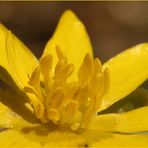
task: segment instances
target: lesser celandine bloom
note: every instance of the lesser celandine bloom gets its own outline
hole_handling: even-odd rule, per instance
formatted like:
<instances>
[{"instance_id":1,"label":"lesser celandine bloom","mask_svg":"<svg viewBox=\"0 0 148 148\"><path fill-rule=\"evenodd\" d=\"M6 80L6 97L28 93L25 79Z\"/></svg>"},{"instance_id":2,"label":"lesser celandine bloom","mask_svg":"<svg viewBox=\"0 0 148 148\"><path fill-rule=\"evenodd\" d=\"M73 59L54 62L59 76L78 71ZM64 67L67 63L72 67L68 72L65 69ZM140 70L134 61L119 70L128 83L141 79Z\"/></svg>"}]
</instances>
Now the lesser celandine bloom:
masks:
<instances>
[{"instance_id":1,"label":"lesser celandine bloom","mask_svg":"<svg viewBox=\"0 0 148 148\"><path fill-rule=\"evenodd\" d=\"M148 43L140 44L121 53L102 65L98 58L93 59L92 47L84 26L80 20L70 11L66 11L62 16L53 37L49 41L46 46L43 54L39 60L31 53L23 43L1 24L0 27L0 98L0 147L36 147L84 147L88 146L105 147L116 146L114 147L131 146L148 146L148 135L144 134L137 134L140 132L148 131L148 107L144 107L120 114L114 113L97 115L98 112L109 107L114 103L128 95L146 80L148 76Z\"/></svg>"}]
</instances>

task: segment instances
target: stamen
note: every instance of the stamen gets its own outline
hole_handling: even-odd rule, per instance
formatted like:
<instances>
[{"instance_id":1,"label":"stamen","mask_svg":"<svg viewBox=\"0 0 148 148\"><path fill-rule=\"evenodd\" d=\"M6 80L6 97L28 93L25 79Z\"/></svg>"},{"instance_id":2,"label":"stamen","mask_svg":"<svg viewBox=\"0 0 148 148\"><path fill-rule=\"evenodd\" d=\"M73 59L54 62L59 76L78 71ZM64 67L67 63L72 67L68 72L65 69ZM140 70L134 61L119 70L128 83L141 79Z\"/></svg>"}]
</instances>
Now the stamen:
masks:
<instances>
[{"instance_id":1,"label":"stamen","mask_svg":"<svg viewBox=\"0 0 148 148\"><path fill-rule=\"evenodd\" d=\"M80 123L75 123L70 126L70 127L72 131L76 131L80 126Z\"/></svg>"},{"instance_id":2,"label":"stamen","mask_svg":"<svg viewBox=\"0 0 148 148\"><path fill-rule=\"evenodd\" d=\"M54 95L50 95L50 93L48 97L47 95L46 102L45 103L48 116L50 116L50 109L52 108L58 111L60 110L61 105L64 98L64 93L62 89L61 88L57 88L53 94Z\"/></svg>"},{"instance_id":3,"label":"stamen","mask_svg":"<svg viewBox=\"0 0 148 148\"><path fill-rule=\"evenodd\" d=\"M90 87L90 94L91 98L94 98L95 96L98 92L102 94L103 94L104 88L104 75L102 74L97 73L92 80Z\"/></svg>"},{"instance_id":4,"label":"stamen","mask_svg":"<svg viewBox=\"0 0 148 148\"><path fill-rule=\"evenodd\" d=\"M40 61L40 65L41 71L43 75L44 79L44 82L46 82L45 85L46 83L45 89L46 87L46 91L49 91L47 90L48 88L48 84L50 81L50 74L52 67L53 58L52 55L50 55L50 54L46 56L41 58Z\"/></svg>"},{"instance_id":5,"label":"stamen","mask_svg":"<svg viewBox=\"0 0 148 148\"><path fill-rule=\"evenodd\" d=\"M63 82L67 80L67 79L72 73L74 69L74 66L72 64L68 64L67 59L65 58L63 58L60 60L59 61L55 68L55 77L54 75L55 83L57 83L59 85L63 83Z\"/></svg>"},{"instance_id":6,"label":"stamen","mask_svg":"<svg viewBox=\"0 0 148 148\"><path fill-rule=\"evenodd\" d=\"M102 101L102 97L106 94L109 88L109 68L103 68L101 63L99 59L97 58L93 60L93 58L90 54L86 54L83 62L78 72L78 81L69 83L68 79L72 74L74 70L74 65L68 63L68 59L66 57L62 52L59 46L56 46L56 50L58 61L54 67L53 65L53 56L50 54L40 58L39 66L35 68L31 76L27 86L24 89L30 100L31 106L33 106L34 112L37 118L38 118L43 122L47 122L51 121L55 124L61 125L62 127L69 126L71 130L76 131L83 124L91 119L96 113L99 108ZM33 109L27 105L30 110Z\"/></svg>"},{"instance_id":7,"label":"stamen","mask_svg":"<svg viewBox=\"0 0 148 148\"><path fill-rule=\"evenodd\" d=\"M63 100L65 96L63 91L62 88L57 88L55 92L54 93L51 98L47 99L49 98L46 99L51 103L52 103L52 107L57 108L59 108L62 103Z\"/></svg>"},{"instance_id":8,"label":"stamen","mask_svg":"<svg viewBox=\"0 0 148 148\"><path fill-rule=\"evenodd\" d=\"M25 103L25 105L33 114L34 112L34 110L30 103Z\"/></svg>"},{"instance_id":9,"label":"stamen","mask_svg":"<svg viewBox=\"0 0 148 148\"><path fill-rule=\"evenodd\" d=\"M41 101L39 99L36 95L32 93L26 92L26 93L30 99L30 101L33 107L34 107L34 111L37 118L40 119L41 119L42 122L46 122L48 120L44 118L44 114L45 108Z\"/></svg>"},{"instance_id":10,"label":"stamen","mask_svg":"<svg viewBox=\"0 0 148 148\"><path fill-rule=\"evenodd\" d=\"M82 64L80 68L78 73L79 81L81 86L86 85L87 85L87 84L92 76L93 72L93 67L94 69L93 64L93 60L90 54L86 54L86 55Z\"/></svg>"},{"instance_id":11,"label":"stamen","mask_svg":"<svg viewBox=\"0 0 148 148\"><path fill-rule=\"evenodd\" d=\"M56 46L56 53L59 60L63 59L65 57L63 53L62 52L62 51L59 46Z\"/></svg>"},{"instance_id":12,"label":"stamen","mask_svg":"<svg viewBox=\"0 0 148 148\"><path fill-rule=\"evenodd\" d=\"M44 115L45 107L43 103L44 103L44 99L42 95L40 84L40 71L39 67L36 67L32 74L30 78L30 81L28 83L29 85L25 87L24 86L24 90L30 99L31 103L34 108L36 117L40 119L41 119L42 122L46 122L48 120L46 119L45 119Z\"/></svg>"},{"instance_id":13,"label":"stamen","mask_svg":"<svg viewBox=\"0 0 148 148\"><path fill-rule=\"evenodd\" d=\"M102 71L102 66L101 61L97 58L95 58L94 63L94 74L101 73Z\"/></svg>"},{"instance_id":14,"label":"stamen","mask_svg":"<svg viewBox=\"0 0 148 148\"><path fill-rule=\"evenodd\" d=\"M104 93L106 94L108 92L109 88L110 76L109 69L106 67L104 71Z\"/></svg>"},{"instance_id":15,"label":"stamen","mask_svg":"<svg viewBox=\"0 0 148 148\"><path fill-rule=\"evenodd\" d=\"M63 119L62 124L67 122L70 123L71 123L70 120L71 122L74 118L78 109L79 105L78 101L72 100L70 101L65 105L64 106L63 110L62 111L62 117Z\"/></svg>"},{"instance_id":16,"label":"stamen","mask_svg":"<svg viewBox=\"0 0 148 148\"><path fill-rule=\"evenodd\" d=\"M37 94L43 103L43 99L41 91L40 82L40 68L38 67L36 67L32 74L29 82L27 83L34 88L37 93Z\"/></svg>"},{"instance_id":17,"label":"stamen","mask_svg":"<svg viewBox=\"0 0 148 148\"><path fill-rule=\"evenodd\" d=\"M74 100L78 100L80 104L81 106L82 104L86 106L88 100L88 96L89 92L88 93L89 89L88 86L83 86L85 87L81 87L77 88L77 89L74 94L73 97Z\"/></svg>"},{"instance_id":18,"label":"stamen","mask_svg":"<svg viewBox=\"0 0 148 148\"><path fill-rule=\"evenodd\" d=\"M55 109L51 109L53 108L49 109L48 114L48 118L54 122L56 125L57 123L60 119L60 117L59 112Z\"/></svg>"}]
</instances>

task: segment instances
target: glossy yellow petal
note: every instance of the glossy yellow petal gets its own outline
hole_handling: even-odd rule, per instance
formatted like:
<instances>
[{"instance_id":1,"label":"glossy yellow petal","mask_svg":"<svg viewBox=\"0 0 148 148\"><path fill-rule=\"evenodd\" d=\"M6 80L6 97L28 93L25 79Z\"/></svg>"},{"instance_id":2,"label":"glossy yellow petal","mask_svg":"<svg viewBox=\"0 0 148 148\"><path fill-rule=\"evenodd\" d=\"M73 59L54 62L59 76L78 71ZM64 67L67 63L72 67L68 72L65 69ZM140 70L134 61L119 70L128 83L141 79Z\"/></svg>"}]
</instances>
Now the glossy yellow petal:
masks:
<instances>
[{"instance_id":1,"label":"glossy yellow petal","mask_svg":"<svg viewBox=\"0 0 148 148\"><path fill-rule=\"evenodd\" d=\"M17 114L6 106L4 104L0 103L0 129L10 128L14 128L18 129L24 126L24 127L27 126L32 126L33 123L27 121L22 118L24 117L21 117L21 116Z\"/></svg>"},{"instance_id":2,"label":"glossy yellow petal","mask_svg":"<svg viewBox=\"0 0 148 148\"><path fill-rule=\"evenodd\" d=\"M59 22L55 32L53 36L49 41L46 46L44 51L44 55L43 56L50 53L53 54L54 58L53 62L55 67L55 65L57 61L56 51L55 50L56 46L59 46L62 50L66 57L68 57L68 61L73 64L74 64L75 68L74 75L72 79L74 80L76 79L76 75L80 66L81 65L86 53L88 53L92 54L92 48L89 37L83 24L82 23L76 16L72 11L68 10L62 16Z\"/></svg>"},{"instance_id":3,"label":"glossy yellow petal","mask_svg":"<svg viewBox=\"0 0 148 148\"><path fill-rule=\"evenodd\" d=\"M92 144L104 139L104 140L110 138L114 137L113 136L113 133L109 132L107 132L96 130L85 129L84 132L82 129L81 134L81 138L82 136L84 140L85 138L86 143L85 141L85 147L90 147Z\"/></svg>"},{"instance_id":4,"label":"glossy yellow petal","mask_svg":"<svg viewBox=\"0 0 148 148\"><path fill-rule=\"evenodd\" d=\"M19 117L16 116L14 112L13 112L7 107L1 103L0 104L0 128L12 128L12 125L13 127L15 120Z\"/></svg>"},{"instance_id":5,"label":"glossy yellow petal","mask_svg":"<svg viewBox=\"0 0 148 148\"><path fill-rule=\"evenodd\" d=\"M18 147L22 147L20 148L27 147L33 147L31 146L38 147L46 148L53 147L73 147L84 146L85 143L83 138L76 134L71 132L72 131L57 130L56 131L54 127L37 126L33 126L35 127L25 127L20 130L10 129L0 132L0 146L3 147L13 147L11 148Z\"/></svg>"},{"instance_id":6,"label":"glossy yellow petal","mask_svg":"<svg viewBox=\"0 0 148 148\"><path fill-rule=\"evenodd\" d=\"M112 138L109 138L101 140L93 144L92 143L92 147L97 147L101 148L99 147L104 148L102 147L109 148L111 147L116 148L126 148L124 147L132 148L130 147L135 148L147 148L148 146L148 134L132 135L126 135L114 134Z\"/></svg>"},{"instance_id":7,"label":"glossy yellow petal","mask_svg":"<svg viewBox=\"0 0 148 148\"><path fill-rule=\"evenodd\" d=\"M80 136L78 135L80 134L76 134L71 132L66 132L56 131L58 132L49 133L49 135L47 137L47 142L45 142L45 146L43 147L58 147L56 148L63 147L84 147L85 145L85 140Z\"/></svg>"},{"instance_id":8,"label":"glossy yellow petal","mask_svg":"<svg viewBox=\"0 0 148 148\"><path fill-rule=\"evenodd\" d=\"M148 131L148 106L144 107L143 107L129 112L121 114L118 118L120 119L119 122L118 127L117 125L117 130L123 132L127 132L125 131L129 132L144 131Z\"/></svg>"},{"instance_id":9,"label":"glossy yellow petal","mask_svg":"<svg viewBox=\"0 0 148 148\"><path fill-rule=\"evenodd\" d=\"M106 108L129 94L145 81L148 77L148 43L144 43L139 45L138 45L131 48L119 54L104 64L105 67L109 67L110 71L110 88L108 93L104 96L102 105L100 109L101 110Z\"/></svg>"},{"instance_id":10,"label":"glossy yellow petal","mask_svg":"<svg viewBox=\"0 0 148 148\"><path fill-rule=\"evenodd\" d=\"M28 81L28 75L31 74L32 71L34 66L38 63L36 58L35 57L21 41L16 37L7 29L1 24L0 25L0 65L0 78L8 84L11 85L10 82L10 80L11 76L13 80L16 85L22 89L27 83Z\"/></svg>"},{"instance_id":11,"label":"glossy yellow petal","mask_svg":"<svg viewBox=\"0 0 148 148\"><path fill-rule=\"evenodd\" d=\"M103 114L114 113L118 113L127 112L138 108L143 107L148 105L148 89L146 89L139 87L141 88L138 88L127 96L123 98L124 99L118 101L106 109L100 112L98 112L98 115Z\"/></svg>"},{"instance_id":12,"label":"glossy yellow petal","mask_svg":"<svg viewBox=\"0 0 148 148\"><path fill-rule=\"evenodd\" d=\"M19 132L12 130L5 130L7 131L0 132L0 146L4 148L10 148L8 147L15 148L40 148L41 146L37 141L31 140L28 139L24 137L24 135L19 133Z\"/></svg>"},{"instance_id":13,"label":"glossy yellow petal","mask_svg":"<svg viewBox=\"0 0 148 148\"><path fill-rule=\"evenodd\" d=\"M88 129L89 130L96 131L100 132L101 130L101 132L116 131L117 126L118 116L117 114L107 114L103 115L98 115L97 117L97 115L92 119L82 125L82 128L86 130Z\"/></svg>"},{"instance_id":14,"label":"glossy yellow petal","mask_svg":"<svg viewBox=\"0 0 148 148\"><path fill-rule=\"evenodd\" d=\"M92 130L105 131L109 131L122 132L126 133L127 132L135 132L144 131L148 131L148 105L147 107L143 107L129 112L117 114L113 114L99 115L95 117L95 118L91 120L90 124L87 124L83 125L83 128Z\"/></svg>"},{"instance_id":15,"label":"glossy yellow petal","mask_svg":"<svg viewBox=\"0 0 148 148\"><path fill-rule=\"evenodd\" d=\"M1 87L0 90L0 128L15 127L21 126L25 124L29 125L29 122L33 123L37 123L37 120L34 115L29 108L26 107L29 107L25 105L27 105L27 102L24 97L26 96L23 96L16 94L16 92L11 91L7 88L4 87L3 90Z\"/></svg>"}]
</instances>

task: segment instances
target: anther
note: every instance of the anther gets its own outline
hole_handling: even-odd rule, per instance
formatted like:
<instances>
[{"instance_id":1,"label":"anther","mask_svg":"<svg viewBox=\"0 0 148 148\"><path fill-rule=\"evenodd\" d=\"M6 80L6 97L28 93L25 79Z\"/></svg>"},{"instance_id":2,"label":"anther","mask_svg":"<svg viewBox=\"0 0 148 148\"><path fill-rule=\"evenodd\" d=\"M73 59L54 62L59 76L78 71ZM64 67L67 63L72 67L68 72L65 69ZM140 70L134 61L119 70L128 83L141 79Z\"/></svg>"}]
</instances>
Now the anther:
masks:
<instances>
[{"instance_id":1,"label":"anther","mask_svg":"<svg viewBox=\"0 0 148 148\"><path fill-rule=\"evenodd\" d=\"M70 127L72 131L76 131L80 126L80 123L73 123Z\"/></svg>"}]
</instances>

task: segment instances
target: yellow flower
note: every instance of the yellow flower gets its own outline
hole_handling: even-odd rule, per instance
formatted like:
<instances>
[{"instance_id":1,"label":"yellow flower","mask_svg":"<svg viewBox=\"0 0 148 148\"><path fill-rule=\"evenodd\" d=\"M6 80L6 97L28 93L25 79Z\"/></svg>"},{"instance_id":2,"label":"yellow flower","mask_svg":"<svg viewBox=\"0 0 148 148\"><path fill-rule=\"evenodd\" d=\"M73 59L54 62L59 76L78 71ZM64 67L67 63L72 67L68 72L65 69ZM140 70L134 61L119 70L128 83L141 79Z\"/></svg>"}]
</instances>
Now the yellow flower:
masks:
<instances>
[{"instance_id":1,"label":"yellow flower","mask_svg":"<svg viewBox=\"0 0 148 148\"><path fill-rule=\"evenodd\" d=\"M53 37L49 41L46 46L43 54L38 61L22 42L1 24L0 27L0 130L0 146L4 148L7 147L48 147L82 147L93 146L100 147L107 146L105 147L140 146L148 146L147 140L148 135L144 134L135 134L138 132L148 131L148 108L147 106L124 113L114 113L99 115L96 113L107 108L133 91L147 79L148 75L148 43L141 44L126 50L102 65L98 58L93 59L92 47L88 36L82 23L72 12L68 10L62 16Z\"/></svg>"}]
</instances>

